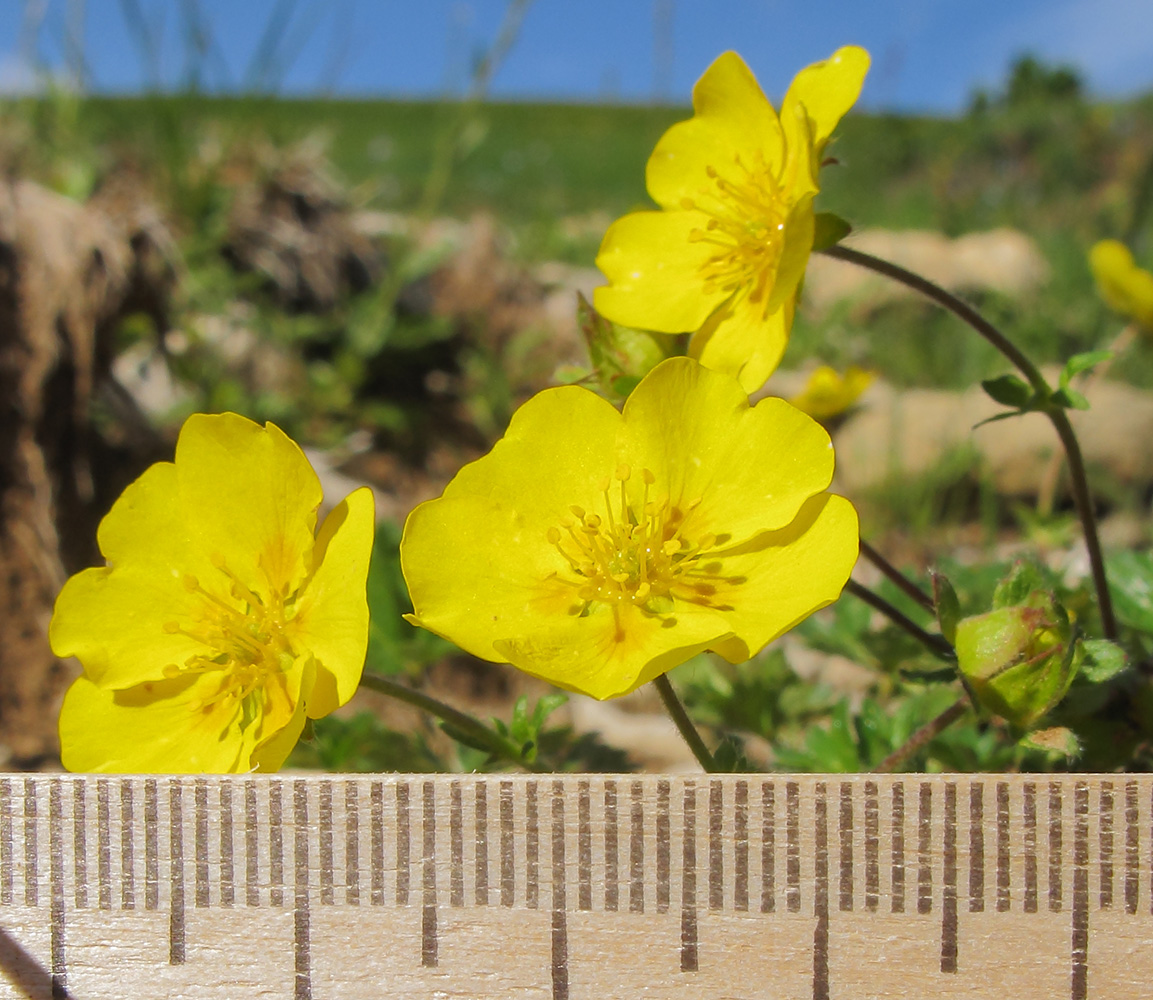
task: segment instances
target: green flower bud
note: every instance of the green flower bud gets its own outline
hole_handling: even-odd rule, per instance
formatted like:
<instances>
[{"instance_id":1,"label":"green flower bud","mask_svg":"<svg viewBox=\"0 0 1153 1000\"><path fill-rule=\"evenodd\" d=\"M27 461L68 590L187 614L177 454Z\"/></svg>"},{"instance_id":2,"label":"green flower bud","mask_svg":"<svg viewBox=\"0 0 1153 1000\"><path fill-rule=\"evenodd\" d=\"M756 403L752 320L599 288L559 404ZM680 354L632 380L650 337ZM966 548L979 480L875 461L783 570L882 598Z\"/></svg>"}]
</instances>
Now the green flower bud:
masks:
<instances>
[{"instance_id":1,"label":"green flower bud","mask_svg":"<svg viewBox=\"0 0 1153 1000\"><path fill-rule=\"evenodd\" d=\"M957 624L955 645L959 669L969 688L983 707L1019 727L1028 728L1057 705L1067 692L1076 674L1082 654L1065 612L1049 594L1036 590L1022 604L999 608L986 614L963 619Z\"/></svg>"}]
</instances>

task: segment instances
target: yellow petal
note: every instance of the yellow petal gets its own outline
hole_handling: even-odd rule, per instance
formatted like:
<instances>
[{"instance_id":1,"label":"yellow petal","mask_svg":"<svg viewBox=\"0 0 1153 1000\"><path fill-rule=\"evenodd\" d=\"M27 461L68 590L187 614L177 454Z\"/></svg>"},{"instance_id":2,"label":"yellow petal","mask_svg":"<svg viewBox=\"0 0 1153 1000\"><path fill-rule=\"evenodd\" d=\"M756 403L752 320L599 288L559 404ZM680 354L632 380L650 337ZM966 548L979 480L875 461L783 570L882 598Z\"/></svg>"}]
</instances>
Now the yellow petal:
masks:
<instances>
[{"instance_id":1,"label":"yellow petal","mask_svg":"<svg viewBox=\"0 0 1153 1000\"><path fill-rule=\"evenodd\" d=\"M743 295L735 297L716 311L690 341L689 355L710 369L737 377L747 394L759 390L779 364L787 345L795 310L795 297L786 299L779 309L766 316L762 308Z\"/></svg>"},{"instance_id":2,"label":"yellow petal","mask_svg":"<svg viewBox=\"0 0 1153 1000\"><path fill-rule=\"evenodd\" d=\"M723 616L690 606L678 607L670 617L655 617L629 603L616 608L600 607L594 614L542 622L532 634L496 642L496 649L518 668L564 689L581 692L602 700L623 695L727 637L729 628Z\"/></svg>"},{"instance_id":3,"label":"yellow petal","mask_svg":"<svg viewBox=\"0 0 1153 1000\"><path fill-rule=\"evenodd\" d=\"M186 621L192 610L192 597L176 578L131 565L115 568L88 569L70 578L59 593L49 628L50 644L57 657L77 656L91 680L108 688L122 688L162 677L165 666L183 663L190 657L203 651L202 645L182 634L165 631L167 623Z\"/></svg>"},{"instance_id":4,"label":"yellow petal","mask_svg":"<svg viewBox=\"0 0 1153 1000\"><path fill-rule=\"evenodd\" d=\"M239 731L222 730L202 721L191 705L206 688L206 679L185 678L148 683L120 691L104 689L81 677L68 689L59 718L62 761L67 770L78 772L136 773L231 773L248 769L241 762L245 743Z\"/></svg>"},{"instance_id":5,"label":"yellow petal","mask_svg":"<svg viewBox=\"0 0 1153 1000\"><path fill-rule=\"evenodd\" d=\"M245 580L265 579L272 588L297 586L307 573L307 558L312 547L316 511L322 499L321 484L300 448L273 424L262 426L234 413L215 415L195 414L186 421L177 443L176 460L180 486L180 501L199 551L226 556L230 569Z\"/></svg>"},{"instance_id":6,"label":"yellow petal","mask_svg":"<svg viewBox=\"0 0 1153 1000\"><path fill-rule=\"evenodd\" d=\"M796 299L798 287L803 278L812 250L815 228L815 218L812 207L812 195L804 195L793 205L785 222L783 247L764 312L766 316L779 311L785 302Z\"/></svg>"},{"instance_id":7,"label":"yellow petal","mask_svg":"<svg viewBox=\"0 0 1153 1000\"><path fill-rule=\"evenodd\" d=\"M673 502L687 505L699 499L684 533L690 538L696 525L702 533L730 536L735 545L762 532L787 526L810 497L826 489L831 481L834 457L828 434L819 424L782 400L767 397L751 408L743 390L734 380L684 358L672 358L655 368L630 395L624 410L634 466L649 465L656 477L655 489L668 492Z\"/></svg>"},{"instance_id":8,"label":"yellow petal","mask_svg":"<svg viewBox=\"0 0 1153 1000\"><path fill-rule=\"evenodd\" d=\"M601 502L601 481L612 473L622 458L619 440L623 426L620 413L608 402L590 391L572 385L539 392L516 411L504 436L484 458L461 469L444 491L444 497L485 496L525 515L526 523L535 520L540 526L540 537L576 504L592 509ZM542 460L556 456L564 459L551 461L542 469Z\"/></svg>"},{"instance_id":9,"label":"yellow petal","mask_svg":"<svg viewBox=\"0 0 1153 1000\"><path fill-rule=\"evenodd\" d=\"M319 532L313 556L315 568L299 605L295 638L301 647L310 651L316 659L316 680L308 700L307 712L310 719L323 717L348 701L358 685L363 668L367 645L369 614L366 597L366 582L375 526L374 502L371 490L362 487L351 494L328 515Z\"/></svg>"},{"instance_id":10,"label":"yellow petal","mask_svg":"<svg viewBox=\"0 0 1153 1000\"><path fill-rule=\"evenodd\" d=\"M813 64L799 72L791 84L782 103L781 119L788 143L811 143L818 160L829 137L840 120L858 99L871 60L867 51L857 46L846 46L837 50L829 59ZM798 117L795 110L802 107L809 126L810 137L804 137L797 129Z\"/></svg>"},{"instance_id":11,"label":"yellow petal","mask_svg":"<svg viewBox=\"0 0 1153 1000\"><path fill-rule=\"evenodd\" d=\"M727 293L719 290L706 294L701 272L716 249L710 243L692 239L691 233L706 227L709 220L696 211L632 212L613 223L604 238L595 263L612 283L594 290L594 308L608 319L625 326L668 333L688 332L696 329Z\"/></svg>"},{"instance_id":12,"label":"yellow petal","mask_svg":"<svg viewBox=\"0 0 1153 1000\"><path fill-rule=\"evenodd\" d=\"M873 374L856 366L850 366L843 377L830 366L820 366L812 372L802 392L788 400L791 404L817 419L824 419L840 414L852 406L873 380Z\"/></svg>"},{"instance_id":13,"label":"yellow petal","mask_svg":"<svg viewBox=\"0 0 1153 1000\"><path fill-rule=\"evenodd\" d=\"M693 90L694 118L671 127L658 142L647 164L646 181L649 193L658 204L667 209L679 209L683 198L694 199L713 188L713 182L707 172L710 167L731 179L737 156L747 165L762 163L775 174L783 159L783 137L777 116L753 75L739 55L730 51L718 56L698 81Z\"/></svg>"},{"instance_id":14,"label":"yellow petal","mask_svg":"<svg viewBox=\"0 0 1153 1000\"><path fill-rule=\"evenodd\" d=\"M1130 250L1126 245L1116 240L1102 240L1092 247L1089 257L1089 263L1100 295L1109 307L1125 316L1135 320L1148 329L1153 329L1153 274L1137 266Z\"/></svg>"},{"instance_id":15,"label":"yellow petal","mask_svg":"<svg viewBox=\"0 0 1153 1000\"><path fill-rule=\"evenodd\" d=\"M732 606L725 616L736 636L712 648L732 662L742 662L809 615L837 599L857 559L859 540L857 515L851 504L842 497L824 494L808 500L790 525L777 531L766 533L731 554L723 555L723 576L735 582L726 585L720 580L715 600Z\"/></svg>"},{"instance_id":16,"label":"yellow petal","mask_svg":"<svg viewBox=\"0 0 1153 1000\"><path fill-rule=\"evenodd\" d=\"M312 701L309 691L313 689L316 673L315 659L308 657L303 663L301 672L264 692L267 714L275 723L270 726L263 726L258 733L259 741L251 751L247 770L254 769L261 772L270 773L278 771L297 743L304 728L306 717L306 705ZM277 718L274 712L275 702L279 704L281 710ZM286 719L283 715L286 707L290 713Z\"/></svg>"},{"instance_id":17,"label":"yellow petal","mask_svg":"<svg viewBox=\"0 0 1153 1000\"><path fill-rule=\"evenodd\" d=\"M545 537L549 527L555 527L568 506L560 507L552 519L530 517L495 499L478 496L448 496L419 505L407 518L401 545L401 564L415 610L410 621L445 637L479 658L504 663L508 657L493 643L547 629L550 619L568 616L575 601L575 590L560 579L571 576L569 565Z\"/></svg>"},{"instance_id":18,"label":"yellow petal","mask_svg":"<svg viewBox=\"0 0 1153 1000\"><path fill-rule=\"evenodd\" d=\"M70 771L118 773L244 773L258 764L252 757L263 743L278 752L288 738L288 751L294 745L302 727L301 684L309 668L305 660L286 674L279 674L252 696L253 719L242 726L243 713L234 700L213 698L219 689L219 677L209 673L145 683L117 691L99 687L83 677L73 683L66 695L59 722L62 762ZM295 728L290 739L283 732Z\"/></svg>"}]
</instances>

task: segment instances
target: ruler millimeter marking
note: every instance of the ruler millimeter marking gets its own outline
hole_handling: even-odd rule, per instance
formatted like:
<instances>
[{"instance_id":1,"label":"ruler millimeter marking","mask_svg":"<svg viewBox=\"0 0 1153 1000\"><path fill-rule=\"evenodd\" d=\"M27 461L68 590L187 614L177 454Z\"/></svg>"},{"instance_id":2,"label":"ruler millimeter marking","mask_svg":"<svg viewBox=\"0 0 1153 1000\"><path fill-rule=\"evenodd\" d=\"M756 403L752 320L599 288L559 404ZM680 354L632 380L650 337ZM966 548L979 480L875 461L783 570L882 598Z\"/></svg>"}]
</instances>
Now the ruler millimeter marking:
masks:
<instances>
[{"instance_id":1,"label":"ruler millimeter marking","mask_svg":"<svg viewBox=\"0 0 1153 1000\"><path fill-rule=\"evenodd\" d=\"M442 776L120 777L0 775L0 997L121 997L134 982L160 997L196 983L198 995L227 997L262 990L300 1000L364 996L534 996L562 1000L609 996L834 998L873 995L929 997L994 986L1013 997L1144 996L1153 977L1153 778L1134 776Z\"/></svg>"}]
</instances>

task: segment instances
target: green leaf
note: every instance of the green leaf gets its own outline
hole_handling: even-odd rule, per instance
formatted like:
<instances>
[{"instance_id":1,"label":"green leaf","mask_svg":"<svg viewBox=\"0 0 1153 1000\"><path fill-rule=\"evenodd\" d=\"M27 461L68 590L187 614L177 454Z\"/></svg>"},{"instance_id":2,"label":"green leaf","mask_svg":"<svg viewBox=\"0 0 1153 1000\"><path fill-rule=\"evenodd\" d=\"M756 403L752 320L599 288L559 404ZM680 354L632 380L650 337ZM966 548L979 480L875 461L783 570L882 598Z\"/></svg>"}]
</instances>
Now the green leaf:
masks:
<instances>
[{"instance_id":1,"label":"green leaf","mask_svg":"<svg viewBox=\"0 0 1153 1000\"><path fill-rule=\"evenodd\" d=\"M1009 574L998 583L994 592L993 601L993 608L1003 608L1027 603L1030 596L1036 592L1046 590L1048 586L1048 582L1037 565L1029 560L1022 560L1015 564Z\"/></svg>"},{"instance_id":2,"label":"green leaf","mask_svg":"<svg viewBox=\"0 0 1153 1000\"><path fill-rule=\"evenodd\" d=\"M1107 562L1108 576L1118 618L1129 627L1153 636L1153 555L1147 552L1122 551L1111 555Z\"/></svg>"},{"instance_id":3,"label":"green leaf","mask_svg":"<svg viewBox=\"0 0 1153 1000\"><path fill-rule=\"evenodd\" d=\"M997 378L984 380L981 384L986 393L997 402L1020 409L1027 409L1033 401L1034 395L1032 388L1020 378L1010 373Z\"/></svg>"},{"instance_id":4,"label":"green leaf","mask_svg":"<svg viewBox=\"0 0 1153 1000\"><path fill-rule=\"evenodd\" d=\"M1128 665L1127 655L1120 646L1107 640L1084 640L1082 644L1085 656L1081 666L1081 674L1091 683L1099 683L1109 680L1125 670Z\"/></svg>"},{"instance_id":5,"label":"green leaf","mask_svg":"<svg viewBox=\"0 0 1153 1000\"><path fill-rule=\"evenodd\" d=\"M613 323L599 314L583 295L578 294L577 311L578 324L586 342L593 371L603 393L616 402L623 401L650 369L676 352L678 338L629 328Z\"/></svg>"},{"instance_id":6,"label":"green leaf","mask_svg":"<svg viewBox=\"0 0 1153 1000\"><path fill-rule=\"evenodd\" d=\"M1070 386L1066 386L1053 393L1049 398L1052 403L1063 408L1071 409L1086 410L1090 408L1089 402L1085 396Z\"/></svg>"},{"instance_id":7,"label":"green leaf","mask_svg":"<svg viewBox=\"0 0 1153 1000\"><path fill-rule=\"evenodd\" d=\"M1066 388L1073 377L1082 372L1087 371L1099 364L1112 358L1114 352L1109 350L1096 351L1080 353L1069 359L1060 375L1060 388Z\"/></svg>"},{"instance_id":8,"label":"green leaf","mask_svg":"<svg viewBox=\"0 0 1153 1000\"><path fill-rule=\"evenodd\" d=\"M949 580L942 574L934 571L931 575L936 614L940 630L949 643L955 645L957 623L961 618L960 604L955 590Z\"/></svg>"},{"instance_id":9,"label":"green leaf","mask_svg":"<svg viewBox=\"0 0 1153 1000\"><path fill-rule=\"evenodd\" d=\"M830 212L817 212L815 216L815 225L812 251L817 252L832 246L838 243L851 233L852 227L846 220Z\"/></svg>"}]
</instances>

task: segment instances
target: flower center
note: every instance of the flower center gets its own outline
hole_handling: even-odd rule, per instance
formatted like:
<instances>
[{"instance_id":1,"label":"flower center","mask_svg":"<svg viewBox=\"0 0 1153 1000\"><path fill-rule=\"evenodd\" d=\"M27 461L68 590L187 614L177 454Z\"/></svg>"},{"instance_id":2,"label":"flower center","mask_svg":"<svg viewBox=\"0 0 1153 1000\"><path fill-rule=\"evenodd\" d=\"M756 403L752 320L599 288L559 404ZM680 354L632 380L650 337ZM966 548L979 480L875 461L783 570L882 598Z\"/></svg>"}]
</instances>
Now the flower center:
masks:
<instances>
[{"instance_id":1,"label":"flower center","mask_svg":"<svg viewBox=\"0 0 1153 1000\"><path fill-rule=\"evenodd\" d=\"M182 582L186 589L202 598L193 621L185 626L173 620L164 624L167 634L183 634L206 647L206 652L194 654L183 665L169 664L163 673L170 678L218 671L219 683L214 693L197 703L196 708L207 713L220 704L244 708L244 719L251 720L253 705L247 700L267 683L270 677L291 667L294 657L285 626L291 615L292 597L275 590L265 599L248 587L229 569L222 556L214 555L211 562L227 580L229 600L204 587L196 576L186 573Z\"/></svg>"},{"instance_id":2,"label":"flower center","mask_svg":"<svg viewBox=\"0 0 1153 1000\"><path fill-rule=\"evenodd\" d=\"M729 292L748 287L751 302L766 301L784 245L786 207L780 185L758 151L757 162L752 166L746 165L738 154L734 159L736 168L732 178L722 177L711 164L705 169L713 184L703 189L701 199L682 198L681 208L702 212L709 217L705 227L690 230L690 241L710 244L717 248L700 269L706 295L718 290Z\"/></svg>"},{"instance_id":3,"label":"flower center","mask_svg":"<svg viewBox=\"0 0 1153 1000\"><path fill-rule=\"evenodd\" d=\"M578 578L573 582L581 603L573 611L579 614L586 613L590 604L601 602L615 607L628 602L660 615L671 611L673 598L708 604L717 587L708 581L720 566L700 562L718 543L717 536L705 533L690 539L685 533L688 514L700 504L699 498L681 506L672 505L668 496L651 500L650 495L656 477L647 469L642 470L643 489L639 503L630 502L627 486L632 474L629 466L621 464L613 477L602 481L605 517L574 505L560 527L548 528L547 538L568 563ZM619 490L612 489L614 478Z\"/></svg>"}]
</instances>

